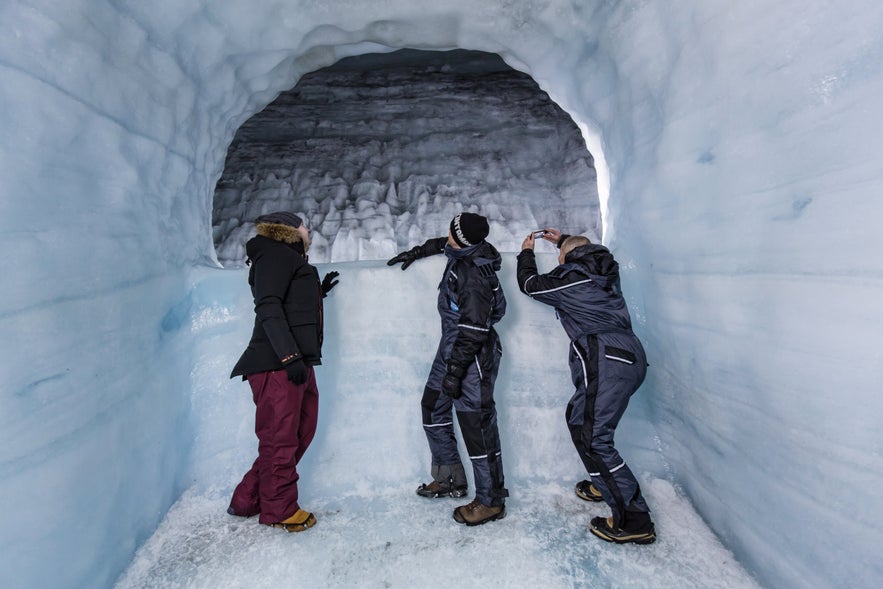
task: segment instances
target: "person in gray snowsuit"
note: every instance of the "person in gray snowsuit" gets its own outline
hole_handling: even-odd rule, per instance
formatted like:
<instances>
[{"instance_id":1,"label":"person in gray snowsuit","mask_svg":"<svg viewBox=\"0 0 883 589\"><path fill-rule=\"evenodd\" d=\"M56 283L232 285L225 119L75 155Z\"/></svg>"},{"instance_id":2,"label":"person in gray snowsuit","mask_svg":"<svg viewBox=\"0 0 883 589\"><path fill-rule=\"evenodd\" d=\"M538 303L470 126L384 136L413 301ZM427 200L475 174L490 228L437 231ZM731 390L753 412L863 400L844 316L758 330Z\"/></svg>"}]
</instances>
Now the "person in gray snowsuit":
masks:
<instances>
[{"instance_id":1,"label":"person in gray snowsuit","mask_svg":"<svg viewBox=\"0 0 883 589\"><path fill-rule=\"evenodd\" d=\"M526 238L517 259L517 279L521 292L553 307L570 341L569 364L573 383L576 389L567 406L566 419L574 445L592 480L577 483L577 495L591 501L604 501L611 507L612 517L591 519L590 532L608 542L648 544L656 540L655 529L637 480L614 446L614 433L632 395L640 386L645 378L647 363L642 344L633 332L629 312L620 287L619 267L613 256L604 246L592 243L584 236L567 236L554 229L545 229L542 237L560 247L559 266L546 274L539 274L534 253L535 237L533 233Z\"/></svg>"},{"instance_id":2,"label":"person in gray snowsuit","mask_svg":"<svg viewBox=\"0 0 883 589\"><path fill-rule=\"evenodd\" d=\"M478 525L504 517L506 497L496 410L493 393L502 353L499 337L493 327L505 314L506 301L496 273L501 268L501 257L495 248L485 240L489 232L488 220L480 215L464 212L452 218L448 237L431 239L389 260L388 265L402 263L402 271L417 259L441 253L446 254L447 262L438 290L438 308L442 325L442 335L422 397L423 424L432 457L432 483L419 485L417 494L427 498L462 497L467 494L467 483L454 432L452 408L456 409L458 421L473 468L476 492L474 501L454 509L453 517L459 524Z\"/></svg>"}]
</instances>

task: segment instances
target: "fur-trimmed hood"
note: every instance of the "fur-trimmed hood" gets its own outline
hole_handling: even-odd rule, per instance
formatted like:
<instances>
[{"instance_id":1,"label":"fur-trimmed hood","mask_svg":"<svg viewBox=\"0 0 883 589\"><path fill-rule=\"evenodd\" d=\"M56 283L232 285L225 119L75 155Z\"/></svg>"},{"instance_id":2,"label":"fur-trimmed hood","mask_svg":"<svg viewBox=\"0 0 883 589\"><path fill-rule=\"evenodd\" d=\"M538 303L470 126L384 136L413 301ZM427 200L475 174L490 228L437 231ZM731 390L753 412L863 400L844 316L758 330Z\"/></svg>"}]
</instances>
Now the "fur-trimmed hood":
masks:
<instances>
[{"instance_id":1,"label":"fur-trimmed hood","mask_svg":"<svg viewBox=\"0 0 883 589\"><path fill-rule=\"evenodd\" d=\"M291 226L282 224L260 223L256 225L257 235L246 242L246 265L257 259L262 253L280 246L292 250L306 261L306 246L299 231Z\"/></svg>"},{"instance_id":2,"label":"fur-trimmed hood","mask_svg":"<svg viewBox=\"0 0 883 589\"><path fill-rule=\"evenodd\" d=\"M272 223L257 223L256 228L257 234L270 239L284 243L289 244L297 243L302 241L301 235L297 229L288 225Z\"/></svg>"}]
</instances>

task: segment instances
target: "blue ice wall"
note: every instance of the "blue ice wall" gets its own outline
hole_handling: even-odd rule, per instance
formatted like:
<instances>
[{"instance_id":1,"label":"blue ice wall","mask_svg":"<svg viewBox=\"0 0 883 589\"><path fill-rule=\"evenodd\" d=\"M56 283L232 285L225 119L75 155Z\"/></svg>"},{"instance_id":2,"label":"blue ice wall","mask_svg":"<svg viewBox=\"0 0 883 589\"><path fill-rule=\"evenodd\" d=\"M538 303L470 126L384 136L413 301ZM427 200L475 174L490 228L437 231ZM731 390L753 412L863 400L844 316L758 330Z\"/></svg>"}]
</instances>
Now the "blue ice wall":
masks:
<instances>
[{"instance_id":1,"label":"blue ice wall","mask_svg":"<svg viewBox=\"0 0 883 589\"><path fill-rule=\"evenodd\" d=\"M609 163L609 238L629 272L625 289L636 298L632 311L647 321L647 345L657 368L651 380L655 421L674 476L727 544L770 587L869 585L883 575L877 549L883 539L881 501L872 491L882 484L880 331L883 324L880 218L883 57L883 9L877 3L717 2L696 3L525 1L355 1L338 11L333 3L298 0L64 2L12 0L0 6L0 245L2 362L0 500L14 516L0 529L1 576L23 586L103 586L115 577L185 482L189 359L175 317L189 294L188 268L211 261L210 196L234 130L302 74L349 54L385 48L465 48L492 51L533 76L584 129Z\"/></svg>"}]
</instances>

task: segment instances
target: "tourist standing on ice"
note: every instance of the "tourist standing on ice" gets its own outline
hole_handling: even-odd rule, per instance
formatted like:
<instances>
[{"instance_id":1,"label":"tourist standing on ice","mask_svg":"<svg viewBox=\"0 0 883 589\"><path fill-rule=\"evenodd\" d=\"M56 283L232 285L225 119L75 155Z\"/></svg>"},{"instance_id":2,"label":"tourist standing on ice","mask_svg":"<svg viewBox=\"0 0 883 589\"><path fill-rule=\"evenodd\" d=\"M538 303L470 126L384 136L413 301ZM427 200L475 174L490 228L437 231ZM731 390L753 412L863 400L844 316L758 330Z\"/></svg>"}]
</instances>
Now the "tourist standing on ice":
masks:
<instances>
[{"instance_id":1,"label":"tourist standing on ice","mask_svg":"<svg viewBox=\"0 0 883 589\"><path fill-rule=\"evenodd\" d=\"M299 216L289 212L276 212L259 217L256 221L257 235L246 243L246 250L250 266L249 281L254 298L256 319L250 343L232 371L231 377L240 376L248 380L256 407L255 430L259 442L257 459L234 491L228 513L246 518L260 513L260 523L294 532L303 531L316 523L315 515L300 508L298 501L298 478L297 465L315 435L318 413L318 391L313 367L321 363L321 348L323 336L323 315L322 300L336 284L337 272L328 273L320 285L317 269L308 263L307 252L310 245L309 231Z\"/></svg>"},{"instance_id":2,"label":"tourist standing on ice","mask_svg":"<svg viewBox=\"0 0 883 589\"><path fill-rule=\"evenodd\" d=\"M426 498L461 497L467 495L467 480L459 454L453 426L452 406L455 410L473 468L476 491L474 501L454 509L453 517L459 524L478 525L504 517L506 497L496 410L493 396L502 350L498 335L493 327L505 314L506 301L496 273L501 268L501 257L495 248L485 240L489 232L487 218L463 211L451 220L448 237L431 239L389 260L388 265L402 263L403 271L418 258L444 253L448 259L438 290L438 308L442 325L442 336L422 397L423 424L432 457L432 482L420 485L416 492Z\"/></svg>"},{"instance_id":3,"label":"tourist standing on ice","mask_svg":"<svg viewBox=\"0 0 883 589\"><path fill-rule=\"evenodd\" d=\"M517 264L517 281L522 292L543 303L553 306L571 343L569 353L571 375L576 391L567 405L566 420L573 442L592 480L577 483L576 492L581 498L592 501L604 500L612 510L612 518L595 517L591 520L590 531L607 542L649 544L655 540L655 530L637 480L614 447L614 433L632 395L644 380L647 366L644 348L632 330L629 312L621 291L618 264L608 249L581 236L567 236L554 229L546 229L541 237L560 247L557 267L547 274L539 275L534 254L535 238L533 232L524 240Z\"/></svg>"}]
</instances>

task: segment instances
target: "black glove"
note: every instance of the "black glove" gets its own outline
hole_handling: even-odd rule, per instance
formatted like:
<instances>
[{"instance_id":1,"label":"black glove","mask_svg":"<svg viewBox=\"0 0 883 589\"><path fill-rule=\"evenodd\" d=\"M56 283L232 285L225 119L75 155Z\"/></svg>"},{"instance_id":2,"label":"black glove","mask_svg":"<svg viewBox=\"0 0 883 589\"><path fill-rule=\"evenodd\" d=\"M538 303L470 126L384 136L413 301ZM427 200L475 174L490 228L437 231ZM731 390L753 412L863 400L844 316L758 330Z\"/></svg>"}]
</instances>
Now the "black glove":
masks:
<instances>
[{"instance_id":1,"label":"black glove","mask_svg":"<svg viewBox=\"0 0 883 589\"><path fill-rule=\"evenodd\" d=\"M462 371L453 366L449 365L442 382L442 392L453 399L459 399L462 395Z\"/></svg>"},{"instance_id":2,"label":"black glove","mask_svg":"<svg viewBox=\"0 0 883 589\"><path fill-rule=\"evenodd\" d=\"M305 383L307 379L307 368L302 358L299 358L283 366L286 372L289 380L296 385L301 385Z\"/></svg>"},{"instance_id":3,"label":"black glove","mask_svg":"<svg viewBox=\"0 0 883 589\"><path fill-rule=\"evenodd\" d=\"M420 258L424 257L423 250L423 246L416 246L409 250L401 253L387 261L387 265L391 266L396 264L402 262L401 270L406 270L413 262Z\"/></svg>"},{"instance_id":4,"label":"black glove","mask_svg":"<svg viewBox=\"0 0 883 589\"><path fill-rule=\"evenodd\" d=\"M339 282L336 278L340 273L336 271L333 271L326 274L321 284L322 294L323 292L323 297L327 296L328 294Z\"/></svg>"}]
</instances>

